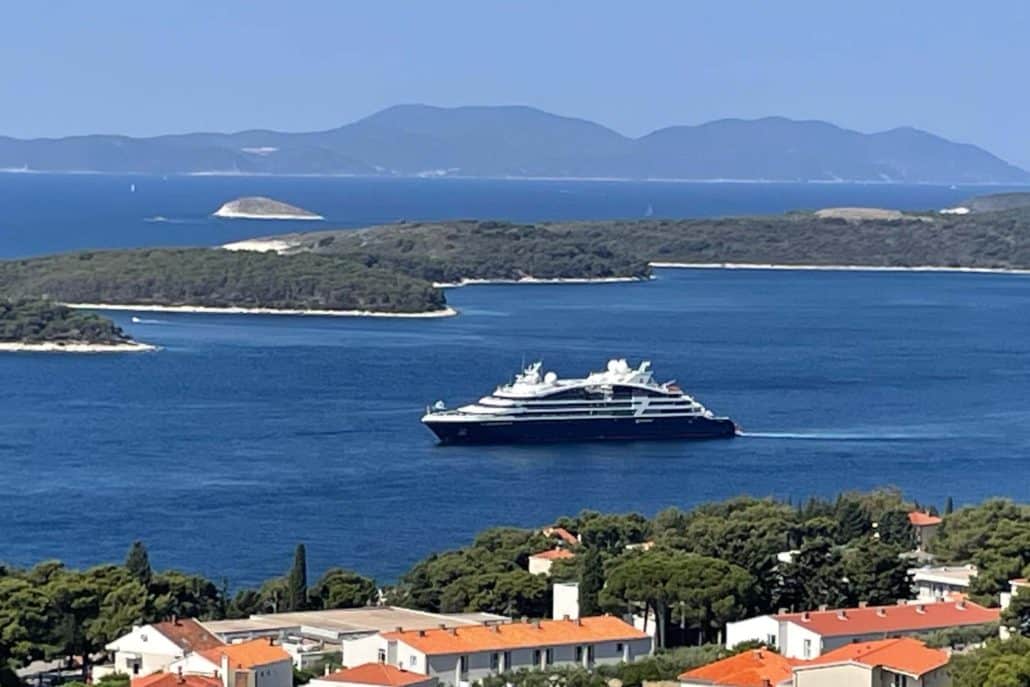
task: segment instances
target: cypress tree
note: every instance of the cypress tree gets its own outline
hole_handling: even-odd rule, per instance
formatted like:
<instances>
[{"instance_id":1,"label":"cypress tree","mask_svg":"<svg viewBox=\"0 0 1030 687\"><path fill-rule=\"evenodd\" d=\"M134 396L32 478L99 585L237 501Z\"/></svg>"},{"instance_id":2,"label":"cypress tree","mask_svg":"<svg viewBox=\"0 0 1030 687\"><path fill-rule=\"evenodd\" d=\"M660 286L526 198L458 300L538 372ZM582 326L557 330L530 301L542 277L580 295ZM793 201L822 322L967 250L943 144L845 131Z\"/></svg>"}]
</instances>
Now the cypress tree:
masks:
<instances>
[{"instance_id":1,"label":"cypress tree","mask_svg":"<svg viewBox=\"0 0 1030 687\"><path fill-rule=\"evenodd\" d=\"M580 601L580 615L585 616L599 615L602 610L599 603L599 595L604 585L603 559L600 552L596 549L590 547L584 555L579 591Z\"/></svg>"},{"instance_id":2,"label":"cypress tree","mask_svg":"<svg viewBox=\"0 0 1030 687\"><path fill-rule=\"evenodd\" d=\"M306 550L304 544L298 544L295 550L293 565L287 577L286 604L290 611L304 610L307 603L307 579Z\"/></svg>"},{"instance_id":3,"label":"cypress tree","mask_svg":"<svg viewBox=\"0 0 1030 687\"><path fill-rule=\"evenodd\" d=\"M140 541L136 540L132 544L127 554L124 565L131 575L141 582L143 585L148 586L151 580L152 574L148 553L144 544Z\"/></svg>"},{"instance_id":4,"label":"cypress tree","mask_svg":"<svg viewBox=\"0 0 1030 687\"><path fill-rule=\"evenodd\" d=\"M946 502L944 511L945 515L950 515L954 510L954 506L952 497L948 495Z\"/></svg>"}]
</instances>

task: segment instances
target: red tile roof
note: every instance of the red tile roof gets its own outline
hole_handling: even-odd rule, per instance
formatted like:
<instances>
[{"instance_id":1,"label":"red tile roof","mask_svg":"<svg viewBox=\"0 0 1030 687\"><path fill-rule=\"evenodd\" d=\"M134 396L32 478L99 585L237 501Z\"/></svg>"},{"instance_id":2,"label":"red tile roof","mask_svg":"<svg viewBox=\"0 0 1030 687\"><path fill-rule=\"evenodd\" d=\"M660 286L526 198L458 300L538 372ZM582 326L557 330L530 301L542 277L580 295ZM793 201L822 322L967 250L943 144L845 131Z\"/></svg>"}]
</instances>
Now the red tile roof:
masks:
<instances>
[{"instance_id":1,"label":"red tile roof","mask_svg":"<svg viewBox=\"0 0 1030 687\"><path fill-rule=\"evenodd\" d=\"M562 540L568 544L574 546L579 544L579 540L565 528L561 527L552 527L544 530L544 534L547 536L556 537Z\"/></svg>"},{"instance_id":2,"label":"red tile roof","mask_svg":"<svg viewBox=\"0 0 1030 687\"><path fill-rule=\"evenodd\" d=\"M159 672L150 675L132 678L130 687L223 687L220 679L206 676L189 674L181 675L175 673Z\"/></svg>"},{"instance_id":3,"label":"red tile roof","mask_svg":"<svg viewBox=\"0 0 1030 687\"><path fill-rule=\"evenodd\" d=\"M609 641L624 641L649 638L649 636L614 616L597 616L571 620L543 620L536 622L511 623L467 626L446 629L418 630L384 633L383 637L389 640L399 640L426 655L458 654L511 649L541 647Z\"/></svg>"},{"instance_id":4,"label":"red tile roof","mask_svg":"<svg viewBox=\"0 0 1030 687\"><path fill-rule=\"evenodd\" d=\"M342 669L317 679L336 682L355 683L391 687L400 687L419 683L429 680L429 676L404 670L384 663L367 663L352 668Z\"/></svg>"},{"instance_id":5,"label":"red tile roof","mask_svg":"<svg viewBox=\"0 0 1030 687\"><path fill-rule=\"evenodd\" d=\"M565 549L551 549L531 555L532 558L550 560L567 559L574 558L575 554Z\"/></svg>"},{"instance_id":6,"label":"red tile roof","mask_svg":"<svg viewBox=\"0 0 1030 687\"><path fill-rule=\"evenodd\" d=\"M837 636L911 632L961 626L985 624L998 621L1000 617L1000 609L990 609L968 601L944 601L935 603L918 604L914 602L904 605L841 609L775 615L778 620L792 622L823 636Z\"/></svg>"},{"instance_id":7,"label":"red tile roof","mask_svg":"<svg viewBox=\"0 0 1030 687\"><path fill-rule=\"evenodd\" d=\"M800 662L784 657L777 653L766 649L758 649L743 652L686 672L679 676L679 681L731 687L765 687L766 683L774 685L787 680L792 676L792 667Z\"/></svg>"},{"instance_id":8,"label":"red tile roof","mask_svg":"<svg viewBox=\"0 0 1030 687\"><path fill-rule=\"evenodd\" d=\"M913 511L908 514L909 521L912 525L917 527L937 525L941 524L943 522L942 518L918 511Z\"/></svg>"},{"instance_id":9,"label":"red tile roof","mask_svg":"<svg viewBox=\"0 0 1030 687\"><path fill-rule=\"evenodd\" d=\"M154 629L187 652L195 652L222 646L223 642L208 631L198 621L188 618L156 623L152 625Z\"/></svg>"},{"instance_id":10,"label":"red tile roof","mask_svg":"<svg viewBox=\"0 0 1030 687\"><path fill-rule=\"evenodd\" d=\"M215 665L220 665L222 655L228 656L230 668L250 668L291 659L288 653L280 647L273 644L269 638L259 638L253 640L230 644L226 644L219 647L198 652L202 656Z\"/></svg>"},{"instance_id":11,"label":"red tile roof","mask_svg":"<svg viewBox=\"0 0 1030 687\"><path fill-rule=\"evenodd\" d=\"M949 663L949 656L946 652L928 647L921 641L911 638L898 638L869 642L850 644L831 651L805 663L802 667L854 662L873 667L884 667L892 671L907 674L918 678Z\"/></svg>"}]
</instances>

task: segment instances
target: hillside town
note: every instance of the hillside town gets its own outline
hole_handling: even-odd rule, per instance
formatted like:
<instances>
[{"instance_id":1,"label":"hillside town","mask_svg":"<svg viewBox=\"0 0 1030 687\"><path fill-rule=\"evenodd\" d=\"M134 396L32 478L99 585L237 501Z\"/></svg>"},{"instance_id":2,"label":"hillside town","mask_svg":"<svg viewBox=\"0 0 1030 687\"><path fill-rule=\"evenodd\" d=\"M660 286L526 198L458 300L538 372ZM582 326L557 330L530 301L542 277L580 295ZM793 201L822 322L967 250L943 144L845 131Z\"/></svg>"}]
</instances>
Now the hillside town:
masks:
<instances>
[{"instance_id":1,"label":"hillside town","mask_svg":"<svg viewBox=\"0 0 1030 687\"><path fill-rule=\"evenodd\" d=\"M900 496L878 492L793 508L764 499L705 505L691 512L667 511L650 521L638 516L583 513L534 531L492 530L480 535L470 549L431 556L389 588L352 573L335 568L309 589L303 545L288 575L255 591L241 590L222 611L201 605L199 581L187 582L189 602L166 605L180 612L146 622L123 616L124 630L69 661L53 661L58 652L29 646L26 626L36 617L14 606L32 592L22 581L44 574L58 580L61 570L2 571L0 617L5 622L4 657L17 668L15 685L55 685L73 678L105 687L407 687L446 687L547 685L793 687L968 687L970 674L983 674L982 658L992 652L1026 657L1030 633L1030 581L1012 576L994 594L987 574L995 576L1001 550L988 534L1010 532L1003 551L1014 557L1001 568L1028 568L1027 530L1007 530L1028 516L1026 507L999 501L943 514L924 507L899 512ZM749 522L742 544L751 545L763 535L756 529L773 511L822 533L783 539L797 546L773 552L762 565L772 584L764 601L746 570L747 548L737 551L742 566L696 551L682 537L716 536L713 516L731 524L747 511L764 515ZM98 601L101 608L130 589L166 584L149 567L146 549L137 543L123 565L128 586ZM432 567L457 554L467 563L487 550L501 574L451 570L451 586L434 589ZM844 542L839 530L853 520L857 528L846 544L827 544L822 534ZM969 560L957 560L952 549L970 551ZM874 571L865 570L866 557L875 557ZM786 604L761 613L773 601ZM735 545L724 533L720 546ZM963 549L975 541L983 550ZM821 562L810 568L813 551Z\"/></svg>"}]
</instances>

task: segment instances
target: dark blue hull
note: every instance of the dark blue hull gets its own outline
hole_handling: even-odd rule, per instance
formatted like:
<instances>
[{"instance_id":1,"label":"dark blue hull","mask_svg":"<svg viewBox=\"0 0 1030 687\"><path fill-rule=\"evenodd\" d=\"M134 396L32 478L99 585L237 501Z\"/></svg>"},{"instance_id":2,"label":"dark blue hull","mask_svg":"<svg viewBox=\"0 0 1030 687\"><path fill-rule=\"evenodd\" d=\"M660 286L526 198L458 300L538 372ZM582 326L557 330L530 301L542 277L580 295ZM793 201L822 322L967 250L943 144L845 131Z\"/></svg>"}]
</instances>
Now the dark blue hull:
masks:
<instances>
[{"instance_id":1,"label":"dark blue hull","mask_svg":"<svg viewBox=\"0 0 1030 687\"><path fill-rule=\"evenodd\" d=\"M737 426L727 418L681 417L656 418L650 421L627 417L566 420L463 422L435 421L431 418L422 420L443 444L501 444L540 443L614 440L619 441L728 438L735 436Z\"/></svg>"}]
</instances>

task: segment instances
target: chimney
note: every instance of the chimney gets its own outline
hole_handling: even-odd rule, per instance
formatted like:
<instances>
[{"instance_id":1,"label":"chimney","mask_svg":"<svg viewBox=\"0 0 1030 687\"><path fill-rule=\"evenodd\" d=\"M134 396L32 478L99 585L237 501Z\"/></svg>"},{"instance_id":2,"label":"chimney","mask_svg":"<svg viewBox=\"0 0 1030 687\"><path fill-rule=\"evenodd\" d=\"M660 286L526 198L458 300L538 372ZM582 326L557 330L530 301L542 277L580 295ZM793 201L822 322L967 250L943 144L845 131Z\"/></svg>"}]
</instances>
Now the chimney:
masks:
<instances>
[{"instance_id":1,"label":"chimney","mask_svg":"<svg viewBox=\"0 0 1030 687\"><path fill-rule=\"evenodd\" d=\"M177 614L172 614L171 619L171 623L174 625L179 625L180 623Z\"/></svg>"},{"instance_id":2,"label":"chimney","mask_svg":"<svg viewBox=\"0 0 1030 687\"><path fill-rule=\"evenodd\" d=\"M525 624L530 622L530 618L528 616L524 615L522 616L521 617L521 622Z\"/></svg>"},{"instance_id":3,"label":"chimney","mask_svg":"<svg viewBox=\"0 0 1030 687\"><path fill-rule=\"evenodd\" d=\"M458 634L458 629L457 627L453 627L449 629L449 633L453 636L457 636Z\"/></svg>"},{"instance_id":4,"label":"chimney","mask_svg":"<svg viewBox=\"0 0 1030 687\"><path fill-rule=\"evenodd\" d=\"M817 607L820 612L824 612L828 610L828 608L829 608L827 604L821 604Z\"/></svg>"},{"instance_id":5,"label":"chimney","mask_svg":"<svg viewBox=\"0 0 1030 687\"><path fill-rule=\"evenodd\" d=\"M918 604L916 607L916 612L920 614L925 614L926 610L926 608L924 604Z\"/></svg>"},{"instance_id":6,"label":"chimney","mask_svg":"<svg viewBox=\"0 0 1030 687\"><path fill-rule=\"evenodd\" d=\"M868 607L868 602L866 601L860 601L858 604L858 608L863 609Z\"/></svg>"},{"instance_id":7,"label":"chimney","mask_svg":"<svg viewBox=\"0 0 1030 687\"><path fill-rule=\"evenodd\" d=\"M583 625L582 620L581 618L576 618L575 623L576 621L577 626L581 626Z\"/></svg>"},{"instance_id":8,"label":"chimney","mask_svg":"<svg viewBox=\"0 0 1030 687\"><path fill-rule=\"evenodd\" d=\"M879 617L886 617L887 613L885 608L878 608L875 614Z\"/></svg>"},{"instance_id":9,"label":"chimney","mask_svg":"<svg viewBox=\"0 0 1030 687\"><path fill-rule=\"evenodd\" d=\"M966 601L963 599L958 601L955 605L956 609L960 611L965 611L967 606L966 605Z\"/></svg>"},{"instance_id":10,"label":"chimney","mask_svg":"<svg viewBox=\"0 0 1030 687\"><path fill-rule=\"evenodd\" d=\"M806 611L802 613L802 620L807 623L810 619L810 612Z\"/></svg>"},{"instance_id":11,"label":"chimney","mask_svg":"<svg viewBox=\"0 0 1030 687\"><path fill-rule=\"evenodd\" d=\"M177 680L178 684L184 684L183 669L181 665L178 667L177 674Z\"/></svg>"},{"instance_id":12,"label":"chimney","mask_svg":"<svg viewBox=\"0 0 1030 687\"><path fill-rule=\"evenodd\" d=\"M846 620L848 616L846 610L842 609L840 609L837 613L837 618L840 620Z\"/></svg>"},{"instance_id":13,"label":"chimney","mask_svg":"<svg viewBox=\"0 0 1030 687\"><path fill-rule=\"evenodd\" d=\"M767 678L763 678L762 683L762 687L772 687L772 685L771 681Z\"/></svg>"},{"instance_id":14,"label":"chimney","mask_svg":"<svg viewBox=\"0 0 1030 687\"><path fill-rule=\"evenodd\" d=\"M490 626L492 631L495 633L500 633L500 625L498 624L494 624Z\"/></svg>"},{"instance_id":15,"label":"chimney","mask_svg":"<svg viewBox=\"0 0 1030 687\"><path fill-rule=\"evenodd\" d=\"M897 605L900 606L904 606L908 605L908 601L905 599L898 599L897 601Z\"/></svg>"},{"instance_id":16,"label":"chimney","mask_svg":"<svg viewBox=\"0 0 1030 687\"><path fill-rule=\"evenodd\" d=\"M535 625L536 629L542 629L542 624L540 620L535 621Z\"/></svg>"},{"instance_id":17,"label":"chimney","mask_svg":"<svg viewBox=\"0 0 1030 687\"><path fill-rule=\"evenodd\" d=\"M447 627L446 623L438 623L438 629L443 630L445 630Z\"/></svg>"},{"instance_id":18,"label":"chimney","mask_svg":"<svg viewBox=\"0 0 1030 687\"><path fill-rule=\"evenodd\" d=\"M778 610L778 615L783 615L787 614L789 609L788 609L784 607L780 607Z\"/></svg>"},{"instance_id":19,"label":"chimney","mask_svg":"<svg viewBox=\"0 0 1030 687\"><path fill-rule=\"evenodd\" d=\"M268 645L270 646L274 646L275 644L275 640L273 636L269 636L268 638L267 636Z\"/></svg>"},{"instance_id":20,"label":"chimney","mask_svg":"<svg viewBox=\"0 0 1030 687\"><path fill-rule=\"evenodd\" d=\"M426 636L426 632L424 629L420 629L419 631L418 629L418 636L420 637L424 637Z\"/></svg>"}]
</instances>

